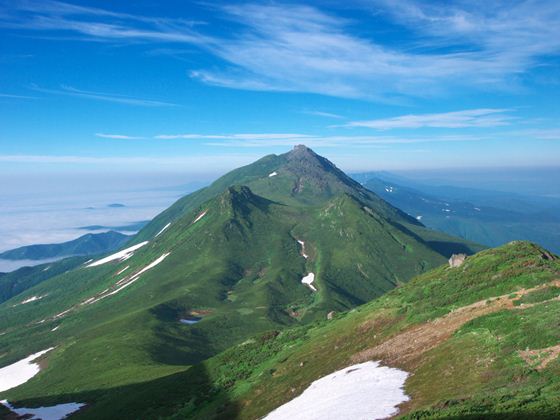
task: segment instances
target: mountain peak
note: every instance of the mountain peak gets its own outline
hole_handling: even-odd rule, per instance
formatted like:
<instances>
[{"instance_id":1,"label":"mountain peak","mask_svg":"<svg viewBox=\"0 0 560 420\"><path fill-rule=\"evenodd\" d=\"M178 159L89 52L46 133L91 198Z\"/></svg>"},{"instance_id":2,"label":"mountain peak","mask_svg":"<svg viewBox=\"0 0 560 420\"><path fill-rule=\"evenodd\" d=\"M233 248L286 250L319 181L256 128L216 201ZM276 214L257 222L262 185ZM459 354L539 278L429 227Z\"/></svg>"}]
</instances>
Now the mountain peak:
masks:
<instances>
[{"instance_id":1,"label":"mountain peak","mask_svg":"<svg viewBox=\"0 0 560 420\"><path fill-rule=\"evenodd\" d=\"M287 154L289 157L302 159L300 158L312 158L316 159L319 157L313 150L302 144L298 144L300 145L293 146L295 147Z\"/></svg>"}]
</instances>

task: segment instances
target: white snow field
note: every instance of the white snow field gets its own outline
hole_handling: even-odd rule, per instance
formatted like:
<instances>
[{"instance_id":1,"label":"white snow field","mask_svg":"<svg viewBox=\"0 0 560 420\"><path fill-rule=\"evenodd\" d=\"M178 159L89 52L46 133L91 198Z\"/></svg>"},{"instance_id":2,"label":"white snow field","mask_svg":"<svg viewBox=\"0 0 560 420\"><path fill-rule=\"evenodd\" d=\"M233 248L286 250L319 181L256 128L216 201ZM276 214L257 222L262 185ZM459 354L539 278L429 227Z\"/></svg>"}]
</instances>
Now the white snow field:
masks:
<instances>
[{"instance_id":1,"label":"white snow field","mask_svg":"<svg viewBox=\"0 0 560 420\"><path fill-rule=\"evenodd\" d=\"M49 407L29 408L14 408L6 399L0 402L2 404L19 416L23 416L31 420L35 419L39 420L60 420L65 418L72 413L78 410L86 404L80 403L71 403L61 404Z\"/></svg>"},{"instance_id":2,"label":"white snow field","mask_svg":"<svg viewBox=\"0 0 560 420\"><path fill-rule=\"evenodd\" d=\"M117 260L123 261L131 257L136 250L142 247L148 243L148 241L144 241L144 242L134 245L130 247L108 256L104 258L89 264L85 267L93 267L105 264L112 261Z\"/></svg>"},{"instance_id":3,"label":"white snow field","mask_svg":"<svg viewBox=\"0 0 560 420\"><path fill-rule=\"evenodd\" d=\"M312 284L315 278L315 277L314 273L310 273L303 277L301 281L301 282L306 285L311 289L316 292L317 290L313 284Z\"/></svg>"},{"instance_id":4,"label":"white snow field","mask_svg":"<svg viewBox=\"0 0 560 420\"><path fill-rule=\"evenodd\" d=\"M36 363L32 363L39 357L53 349L52 347L29 356L19 361L7 366L0 368L0 392L2 392L18 386L26 382L40 372L40 366Z\"/></svg>"},{"instance_id":5,"label":"white snow field","mask_svg":"<svg viewBox=\"0 0 560 420\"><path fill-rule=\"evenodd\" d=\"M353 365L333 373L313 382L302 394L268 414L264 419L271 420L365 420L383 419L398 413L397 406L410 398L403 392L403 386L409 374L401 370L388 367L380 366L379 362L369 361L364 363Z\"/></svg>"},{"instance_id":6,"label":"white snow field","mask_svg":"<svg viewBox=\"0 0 560 420\"><path fill-rule=\"evenodd\" d=\"M273 171L275 172L273 172L268 175L269 179L271 177L273 177L277 175L277 172Z\"/></svg>"}]
</instances>

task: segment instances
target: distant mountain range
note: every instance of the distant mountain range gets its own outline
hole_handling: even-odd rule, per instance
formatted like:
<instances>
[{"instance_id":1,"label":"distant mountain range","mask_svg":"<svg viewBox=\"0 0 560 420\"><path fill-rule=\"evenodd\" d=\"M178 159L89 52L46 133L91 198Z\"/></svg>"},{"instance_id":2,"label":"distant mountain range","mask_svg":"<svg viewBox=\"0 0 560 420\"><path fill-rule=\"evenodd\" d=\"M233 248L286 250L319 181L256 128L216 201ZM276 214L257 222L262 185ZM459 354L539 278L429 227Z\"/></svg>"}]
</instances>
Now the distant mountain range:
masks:
<instances>
[{"instance_id":1,"label":"distant mountain range","mask_svg":"<svg viewBox=\"0 0 560 420\"><path fill-rule=\"evenodd\" d=\"M57 258L61 258L71 256L83 256L107 253L119 248L129 240L130 236L114 231L93 234L87 234L73 240L56 244L42 244L25 246L10 250L0 253L0 259L15 260L39 260Z\"/></svg>"},{"instance_id":2,"label":"distant mountain range","mask_svg":"<svg viewBox=\"0 0 560 420\"><path fill-rule=\"evenodd\" d=\"M537 246L521 241L495 250L424 227L422 220L395 207L339 170L335 165L302 145L287 153L268 156L225 175L209 186L183 197L140 230L128 243L112 254L70 259L0 276L0 285L7 300L0 304L0 366L6 366L47 349L42 371L26 384L0 393L13 406L38 407L70 402L87 404L72 418L205 418L259 418L301 393L311 381L356 362L376 359L413 373L405 387L413 398L404 410L423 414L442 406L449 413L493 413L516 389L500 391L502 384L521 384L530 394L527 407L515 399L507 408L530 414L533 406L555 407L554 390L542 387L557 383L539 373L523 376L528 366L518 351L546 352L558 339L554 325L558 318L555 280L560 272L557 257ZM449 268L447 259L458 252L470 255L480 251L457 268ZM521 305L526 322L499 311ZM487 395L483 411L476 411L469 401ZM557 364L543 366L543 375L554 375Z\"/></svg>"},{"instance_id":3,"label":"distant mountain range","mask_svg":"<svg viewBox=\"0 0 560 420\"><path fill-rule=\"evenodd\" d=\"M535 242L555 252L560 252L560 200L551 198L460 187L427 185L385 172L354 174L354 178L388 202L420 220L428 227L489 246L498 246L513 240L527 240Z\"/></svg>"}]
</instances>

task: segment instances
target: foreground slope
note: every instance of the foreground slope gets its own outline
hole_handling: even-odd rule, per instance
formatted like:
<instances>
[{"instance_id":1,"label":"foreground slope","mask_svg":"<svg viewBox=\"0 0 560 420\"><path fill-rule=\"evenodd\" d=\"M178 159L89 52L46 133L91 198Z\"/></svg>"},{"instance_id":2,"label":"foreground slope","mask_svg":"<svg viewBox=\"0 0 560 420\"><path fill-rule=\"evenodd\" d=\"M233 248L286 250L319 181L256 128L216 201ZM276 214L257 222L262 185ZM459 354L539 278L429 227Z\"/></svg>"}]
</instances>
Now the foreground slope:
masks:
<instances>
[{"instance_id":1,"label":"foreground slope","mask_svg":"<svg viewBox=\"0 0 560 420\"><path fill-rule=\"evenodd\" d=\"M461 266L454 268L443 266L420 276L403 286L370 303L328 321L282 331L272 331L244 342L182 373L136 387L117 389L114 396L79 414L76 418L90 418L122 408L118 400L133 391L138 398L129 397L125 404L133 410L129 417L158 416L169 418L259 418L300 394L311 382L342 368L372 359L411 373L404 387L411 400L401 406L401 416L414 418L553 418L560 413L560 331L557 326L560 315L560 261L542 248L527 242L516 242L472 256Z\"/></svg>"},{"instance_id":2,"label":"foreground slope","mask_svg":"<svg viewBox=\"0 0 560 420\"><path fill-rule=\"evenodd\" d=\"M5 394L10 398L31 398L35 401L86 402L92 411L121 389L168 381L171 375L181 375L196 364L259 332L305 324L325 317L329 311L343 311L364 303L407 281L412 277L444 262L453 250L473 251L477 246L432 231L355 183L330 163L303 146L285 155L268 157L225 176L210 187L183 199L159 216L122 250L46 280L0 305L0 367L51 347L56 347L46 357L48 364L41 373L24 385Z\"/></svg>"},{"instance_id":3,"label":"foreground slope","mask_svg":"<svg viewBox=\"0 0 560 420\"><path fill-rule=\"evenodd\" d=\"M501 414L522 418L559 415L560 411L560 358L560 331L557 326L560 315L560 262L548 252L530 243L518 242L476 254L458 268L442 267L420 276L408 284L365 306L317 327L284 332L264 338L265 355L258 355L251 369L244 368L247 361L255 358L256 343L247 343L209 361L207 367L219 383L229 384L221 391L233 396L232 406L238 418L253 418L263 415L300 393L311 381L346 366L369 360L377 360L412 373L404 388L412 399L402 407L403 413L412 417L488 416ZM198 416L224 408L205 400L196 411L186 407L183 412Z\"/></svg>"}]
</instances>

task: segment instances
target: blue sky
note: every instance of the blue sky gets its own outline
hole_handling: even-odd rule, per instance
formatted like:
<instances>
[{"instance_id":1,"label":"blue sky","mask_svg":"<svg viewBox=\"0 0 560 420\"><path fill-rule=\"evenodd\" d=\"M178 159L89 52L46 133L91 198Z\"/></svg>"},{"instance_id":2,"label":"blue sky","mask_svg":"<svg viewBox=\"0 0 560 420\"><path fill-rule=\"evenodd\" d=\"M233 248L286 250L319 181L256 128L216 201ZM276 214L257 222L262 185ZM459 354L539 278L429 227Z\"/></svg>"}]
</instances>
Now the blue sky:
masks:
<instances>
[{"instance_id":1,"label":"blue sky","mask_svg":"<svg viewBox=\"0 0 560 420\"><path fill-rule=\"evenodd\" d=\"M184 171L194 173L218 173L249 162L265 154L283 152L303 142L347 170L525 166L557 166L560 158L560 1L464 1L446 2L369 0L341 2L272 2L136 1L132 2L82 1L65 2L0 0L0 174L90 171Z\"/></svg>"}]
</instances>

